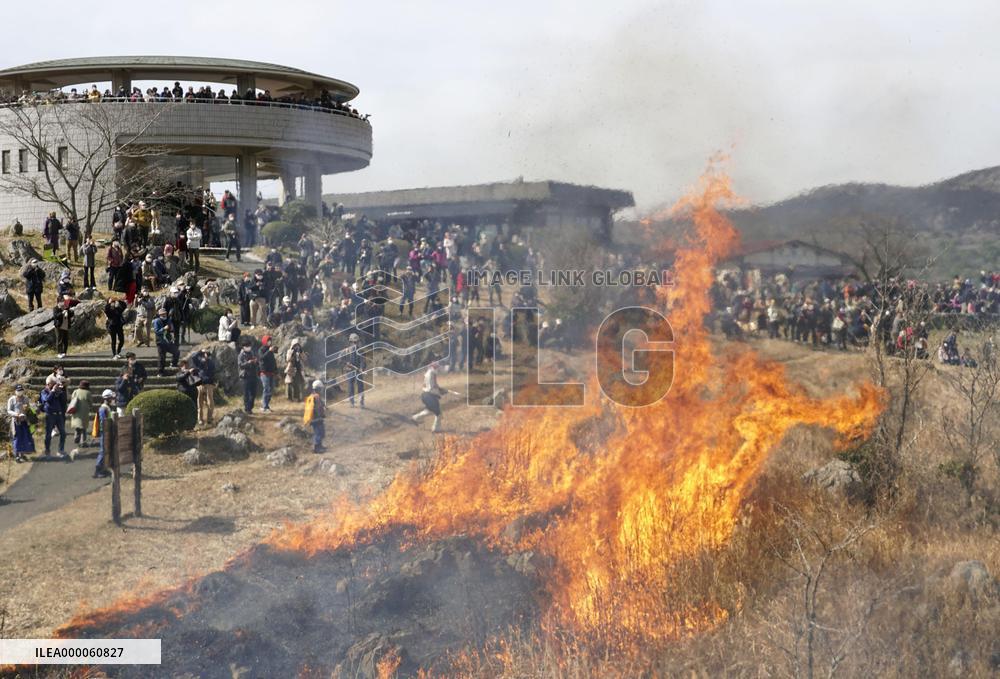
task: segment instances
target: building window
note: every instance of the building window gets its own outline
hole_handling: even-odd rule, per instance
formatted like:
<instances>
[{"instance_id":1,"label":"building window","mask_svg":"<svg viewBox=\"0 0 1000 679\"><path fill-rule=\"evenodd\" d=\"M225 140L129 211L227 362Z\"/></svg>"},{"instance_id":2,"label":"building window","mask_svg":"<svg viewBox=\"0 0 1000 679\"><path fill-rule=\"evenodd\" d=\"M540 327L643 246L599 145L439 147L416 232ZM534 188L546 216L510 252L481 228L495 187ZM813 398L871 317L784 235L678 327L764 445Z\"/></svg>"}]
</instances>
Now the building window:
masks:
<instances>
[{"instance_id":1,"label":"building window","mask_svg":"<svg viewBox=\"0 0 1000 679\"><path fill-rule=\"evenodd\" d=\"M4 150L0 156L0 170L4 174L10 174L10 150Z\"/></svg>"},{"instance_id":2,"label":"building window","mask_svg":"<svg viewBox=\"0 0 1000 679\"><path fill-rule=\"evenodd\" d=\"M42 153L38 153L37 158L37 171L42 173L45 169L45 164L44 157Z\"/></svg>"},{"instance_id":3,"label":"building window","mask_svg":"<svg viewBox=\"0 0 1000 679\"><path fill-rule=\"evenodd\" d=\"M60 168L66 169L67 165L68 153L68 147L62 146L57 148L57 162Z\"/></svg>"},{"instance_id":4,"label":"building window","mask_svg":"<svg viewBox=\"0 0 1000 679\"><path fill-rule=\"evenodd\" d=\"M28 166L29 162L27 149L20 149L18 152L18 171L22 173L28 172Z\"/></svg>"}]
</instances>

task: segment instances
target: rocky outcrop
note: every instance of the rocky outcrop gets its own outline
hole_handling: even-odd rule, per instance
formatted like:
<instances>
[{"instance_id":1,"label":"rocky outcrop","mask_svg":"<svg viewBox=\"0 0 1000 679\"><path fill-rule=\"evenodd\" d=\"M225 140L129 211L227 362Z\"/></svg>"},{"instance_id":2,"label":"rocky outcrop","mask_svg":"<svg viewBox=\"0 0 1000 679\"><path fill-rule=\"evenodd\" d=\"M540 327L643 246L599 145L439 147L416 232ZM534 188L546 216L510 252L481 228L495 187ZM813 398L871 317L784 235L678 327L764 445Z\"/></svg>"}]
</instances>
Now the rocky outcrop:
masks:
<instances>
[{"instance_id":1,"label":"rocky outcrop","mask_svg":"<svg viewBox=\"0 0 1000 679\"><path fill-rule=\"evenodd\" d=\"M293 341L299 340L300 345L307 356L307 366L315 370L325 369L326 364L325 343L320 337L306 331L300 322L292 321L283 324L268 333L271 337L271 344L280 362L284 362L284 358Z\"/></svg>"},{"instance_id":2,"label":"rocky outcrop","mask_svg":"<svg viewBox=\"0 0 1000 679\"><path fill-rule=\"evenodd\" d=\"M301 423L300 419L289 417L283 417L276 422L276 427L284 433L289 436L301 438L307 438L312 435Z\"/></svg>"},{"instance_id":3,"label":"rocky outcrop","mask_svg":"<svg viewBox=\"0 0 1000 679\"><path fill-rule=\"evenodd\" d=\"M198 448L191 448L183 453L181 457L183 463L190 466L203 466L211 463L211 459Z\"/></svg>"},{"instance_id":4,"label":"rocky outcrop","mask_svg":"<svg viewBox=\"0 0 1000 679\"><path fill-rule=\"evenodd\" d=\"M197 345L186 357L190 362L196 352L204 349L213 355L216 367L216 384L227 393L235 393L239 384L239 379L237 363L237 352L231 343L211 341Z\"/></svg>"},{"instance_id":5,"label":"rocky outcrop","mask_svg":"<svg viewBox=\"0 0 1000 679\"><path fill-rule=\"evenodd\" d=\"M0 327L4 327L24 314L23 310L20 307L12 293L4 287L0 291Z\"/></svg>"},{"instance_id":6,"label":"rocky outcrop","mask_svg":"<svg viewBox=\"0 0 1000 679\"><path fill-rule=\"evenodd\" d=\"M37 369L35 363L28 359L24 358L15 358L6 363L0 372L0 383L9 384L13 384L19 381L28 379L34 375Z\"/></svg>"},{"instance_id":7,"label":"rocky outcrop","mask_svg":"<svg viewBox=\"0 0 1000 679\"><path fill-rule=\"evenodd\" d=\"M238 290L241 279L231 278L226 279L218 279L220 301L223 303L233 304L238 303Z\"/></svg>"},{"instance_id":8,"label":"rocky outcrop","mask_svg":"<svg viewBox=\"0 0 1000 679\"><path fill-rule=\"evenodd\" d=\"M860 494L862 487L860 475L847 461L839 460L834 460L823 466L812 470L803 475L803 480L825 490L830 493L846 499L854 499Z\"/></svg>"},{"instance_id":9,"label":"rocky outcrop","mask_svg":"<svg viewBox=\"0 0 1000 679\"><path fill-rule=\"evenodd\" d=\"M948 577L955 586L966 594L974 601L981 601L998 593L998 583L991 575L983 562L976 560L968 560L955 563Z\"/></svg>"},{"instance_id":10,"label":"rocky outcrop","mask_svg":"<svg viewBox=\"0 0 1000 679\"><path fill-rule=\"evenodd\" d=\"M254 434L255 428L248 413L240 409L234 409L223 416L219 421L215 429L215 434L223 436L235 436L238 434Z\"/></svg>"},{"instance_id":11,"label":"rocky outcrop","mask_svg":"<svg viewBox=\"0 0 1000 679\"><path fill-rule=\"evenodd\" d=\"M11 328L16 333L13 339L14 343L29 347L45 347L54 346L55 341L54 324L54 311L50 308L42 308L30 312L12 321ZM104 302L100 300L81 302L73 308L73 318L70 330L71 346L73 342L85 341L102 334L104 330L100 322L103 317Z\"/></svg>"},{"instance_id":12,"label":"rocky outcrop","mask_svg":"<svg viewBox=\"0 0 1000 679\"><path fill-rule=\"evenodd\" d=\"M22 266L33 259L42 260L42 255L38 253L28 241L20 239L16 239L9 242L4 252L0 256L6 264L17 266Z\"/></svg>"},{"instance_id":13,"label":"rocky outcrop","mask_svg":"<svg viewBox=\"0 0 1000 679\"><path fill-rule=\"evenodd\" d=\"M287 446L275 450L267 454L266 458L272 467L288 466L293 465L297 460L297 456L294 450Z\"/></svg>"}]
</instances>

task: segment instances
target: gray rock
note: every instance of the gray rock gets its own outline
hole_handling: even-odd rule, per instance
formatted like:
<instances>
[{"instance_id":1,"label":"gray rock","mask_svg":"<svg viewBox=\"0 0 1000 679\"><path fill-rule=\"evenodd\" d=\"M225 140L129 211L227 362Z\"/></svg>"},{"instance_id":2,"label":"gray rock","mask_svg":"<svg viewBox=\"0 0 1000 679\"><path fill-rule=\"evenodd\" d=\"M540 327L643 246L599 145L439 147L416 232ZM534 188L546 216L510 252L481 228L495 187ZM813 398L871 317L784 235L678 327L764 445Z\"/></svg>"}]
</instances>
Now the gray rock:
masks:
<instances>
[{"instance_id":1,"label":"gray rock","mask_svg":"<svg viewBox=\"0 0 1000 679\"><path fill-rule=\"evenodd\" d=\"M5 252L3 258L6 263L21 267L32 259L42 260L42 255L39 254L27 240L15 239L8 244Z\"/></svg>"},{"instance_id":2,"label":"gray rock","mask_svg":"<svg viewBox=\"0 0 1000 679\"><path fill-rule=\"evenodd\" d=\"M229 459L234 460L247 458L252 453L260 450L260 446L253 442L246 434L235 430L227 434L214 433L201 438L199 445L216 459Z\"/></svg>"},{"instance_id":3,"label":"gray rock","mask_svg":"<svg viewBox=\"0 0 1000 679\"><path fill-rule=\"evenodd\" d=\"M950 579L960 588L964 590L976 600L989 596L994 593L997 587L997 583L983 563L977 560L969 560L956 563L949 574Z\"/></svg>"},{"instance_id":4,"label":"gray rock","mask_svg":"<svg viewBox=\"0 0 1000 679\"><path fill-rule=\"evenodd\" d=\"M251 416L241 409L234 409L223 416L219 421L216 427L216 433L222 435L231 435L241 432L245 434L253 433L255 428L251 420Z\"/></svg>"},{"instance_id":5,"label":"gray rock","mask_svg":"<svg viewBox=\"0 0 1000 679\"><path fill-rule=\"evenodd\" d=\"M183 463L192 466L200 466L210 464L211 460L202 452L197 448L192 448L183 453L181 457Z\"/></svg>"},{"instance_id":6,"label":"gray rock","mask_svg":"<svg viewBox=\"0 0 1000 679\"><path fill-rule=\"evenodd\" d=\"M292 321L283 324L271 332L271 345L274 349L277 358L282 362L293 341L298 340L302 349L306 354L306 366L316 370L325 369L326 364L325 347L325 342L314 334L306 331L300 322Z\"/></svg>"},{"instance_id":7,"label":"gray rock","mask_svg":"<svg viewBox=\"0 0 1000 679\"><path fill-rule=\"evenodd\" d=\"M287 435L302 438L308 438L312 434L301 424L301 420L290 417L283 417L276 424L277 428Z\"/></svg>"},{"instance_id":8,"label":"gray rock","mask_svg":"<svg viewBox=\"0 0 1000 679\"><path fill-rule=\"evenodd\" d=\"M239 378L237 364L237 350L229 343L210 341L197 346L185 357L190 361L196 352L204 348L214 356L216 367L216 377L217 385L227 393L234 394L239 384Z\"/></svg>"},{"instance_id":9,"label":"gray rock","mask_svg":"<svg viewBox=\"0 0 1000 679\"><path fill-rule=\"evenodd\" d=\"M6 289L0 289L0 327L7 325L16 319L22 316L24 312L20 307L12 293Z\"/></svg>"},{"instance_id":10,"label":"gray rock","mask_svg":"<svg viewBox=\"0 0 1000 679\"><path fill-rule=\"evenodd\" d=\"M219 297L221 302L233 304L238 302L238 291L240 279L232 278L226 279L218 279L217 282L219 285Z\"/></svg>"},{"instance_id":11,"label":"gray rock","mask_svg":"<svg viewBox=\"0 0 1000 679\"><path fill-rule=\"evenodd\" d=\"M847 461L839 460L834 460L823 466L812 470L803 475L803 480L836 495L849 499L856 497L860 492L862 488L860 475Z\"/></svg>"},{"instance_id":12,"label":"gray rock","mask_svg":"<svg viewBox=\"0 0 1000 679\"><path fill-rule=\"evenodd\" d=\"M49 346L54 346L55 340L54 325L50 323L48 326L34 327L24 330L14 335L13 340L15 344L31 348L35 348Z\"/></svg>"},{"instance_id":13,"label":"gray rock","mask_svg":"<svg viewBox=\"0 0 1000 679\"><path fill-rule=\"evenodd\" d=\"M101 300L83 301L73 308L73 321L71 327L71 341L77 341L86 340L104 334L105 330L103 323L105 302Z\"/></svg>"},{"instance_id":14,"label":"gray rock","mask_svg":"<svg viewBox=\"0 0 1000 679\"><path fill-rule=\"evenodd\" d=\"M36 366L31 360L24 358L16 358L8 361L0 371L0 383L9 384L28 379L36 373Z\"/></svg>"},{"instance_id":15,"label":"gray rock","mask_svg":"<svg viewBox=\"0 0 1000 679\"><path fill-rule=\"evenodd\" d=\"M297 461L297 455L290 447L282 447L267 454L266 458L272 467L289 466L293 464Z\"/></svg>"},{"instance_id":16,"label":"gray rock","mask_svg":"<svg viewBox=\"0 0 1000 679\"><path fill-rule=\"evenodd\" d=\"M23 315L13 320L10 325L11 329L15 332L19 332L29 328L43 326L53 321L54 313L51 308L38 308Z\"/></svg>"},{"instance_id":17,"label":"gray rock","mask_svg":"<svg viewBox=\"0 0 1000 679\"><path fill-rule=\"evenodd\" d=\"M55 286L63 272L68 270L67 267L55 262L47 261L41 261L38 266L47 273L45 282L47 288L49 286Z\"/></svg>"},{"instance_id":18,"label":"gray rock","mask_svg":"<svg viewBox=\"0 0 1000 679\"><path fill-rule=\"evenodd\" d=\"M221 488L221 492L231 493L235 493L239 491L239 486L231 482L226 482Z\"/></svg>"},{"instance_id":19,"label":"gray rock","mask_svg":"<svg viewBox=\"0 0 1000 679\"><path fill-rule=\"evenodd\" d=\"M302 468L302 475L326 474L332 476L336 476L340 474L341 470L339 466L331 460L325 458L307 465Z\"/></svg>"}]
</instances>

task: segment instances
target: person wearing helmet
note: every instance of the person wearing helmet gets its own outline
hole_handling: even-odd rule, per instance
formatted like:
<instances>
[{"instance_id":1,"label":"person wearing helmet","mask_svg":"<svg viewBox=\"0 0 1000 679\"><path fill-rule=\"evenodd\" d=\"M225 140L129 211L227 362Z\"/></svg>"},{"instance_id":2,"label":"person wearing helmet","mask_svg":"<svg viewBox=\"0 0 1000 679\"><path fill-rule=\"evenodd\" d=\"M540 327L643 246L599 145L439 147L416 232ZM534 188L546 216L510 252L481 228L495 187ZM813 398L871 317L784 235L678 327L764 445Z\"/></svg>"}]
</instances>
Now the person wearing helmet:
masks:
<instances>
[{"instance_id":1,"label":"person wearing helmet","mask_svg":"<svg viewBox=\"0 0 1000 679\"><path fill-rule=\"evenodd\" d=\"M105 389L101 395L102 402L95 417L92 434L98 439L99 445L99 452L96 463L94 478L100 478L110 476L110 472L105 466L105 456L104 433L107 420L115 417L114 403L116 395L114 391L110 389Z\"/></svg>"},{"instance_id":2,"label":"person wearing helmet","mask_svg":"<svg viewBox=\"0 0 1000 679\"><path fill-rule=\"evenodd\" d=\"M324 442L325 434L325 420L324 383L320 380L315 380L312 384L312 389L305 402L303 418L303 423L312 427L313 431L313 451L317 454L325 452Z\"/></svg>"}]
</instances>

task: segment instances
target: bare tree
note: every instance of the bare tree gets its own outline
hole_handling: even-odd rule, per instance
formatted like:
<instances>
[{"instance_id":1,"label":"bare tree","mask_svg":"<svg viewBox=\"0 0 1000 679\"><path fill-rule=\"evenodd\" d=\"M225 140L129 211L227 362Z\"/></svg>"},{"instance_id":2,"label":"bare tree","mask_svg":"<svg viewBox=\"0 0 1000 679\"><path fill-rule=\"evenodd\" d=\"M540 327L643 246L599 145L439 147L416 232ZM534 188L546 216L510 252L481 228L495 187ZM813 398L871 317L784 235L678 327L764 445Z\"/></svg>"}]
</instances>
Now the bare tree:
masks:
<instances>
[{"instance_id":1,"label":"bare tree","mask_svg":"<svg viewBox=\"0 0 1000 679\"><path fill-rule=\"evenodd\" d=\"M977 352L968 354L972 361L961 367L945 372L945 378L959 398L954 410L942 417L943 431L953 453L953 463L946 466L945 471L957 478L966 492L970 502L980 475L984 458L992 451L1000 468L1000 446L996 446L997 432L1000 427L1000 360L996 358L993 339L987 337Z\"/></svg>"},{"instance_id":2,"label":"bare tree","mask_svg":"<svg viewBox=\"0 0 1000 679\"><path fill-rule=\"evenodd\" d=\"M50 205L65 216L77 220L88 238L101 217L120 201L148 196L155 190L162 197L172 189L167 173L156 159L169 153L166 147L142 142L142 138L171 104L108 104L74 103L11 106L0 111L0 134L7 136L26 151L34 167L21 172L0 175L0 190L23 194Z\"/></svg>"},{"instance_id":3,"label":"bare tree","mask_svg":"<svg viewBox=\"0 0 1000 679\"><path fill-rule=\"evenodd\" d=\"M774 550L776 556L792 575L792 587L782 599L773 601L772 610L779 618L768 615L769 638L786 659L791 676L811 678L822 675L833 677L839 673L848 659L859 654L859 646L878 610L901 591L901 584L908 575L881 581L868 578L864 583L855 575L847 573L847 569L855 567L865 537L878 527L874 520L848 521L835 511L811 518L783 506L778 506L785 538L782 547ZM851 588L845 588L845 582L851 582Z\"/></svg>"},{"instance_id":4,"label":"bare tree","mask_svg":"<svg viewBox=\"0 0 1000 679\"><path fill-rule=\"evenodd\" d=\"M908 231L892 220L867 222L863 227L864 247L861 263L869 265L865 274L872 286L872 325L867 353L873 381L889 393L890 402L868 444L865 480L869 490L869 500L894 497L903 454L913 423L917 392L931 367L930 350L926 337L932 320L933 304L924 281L934 261L911 247L905 235ZM913 278L913 283L903 280L904 272Z\"/></svg>"}]
</instances>

